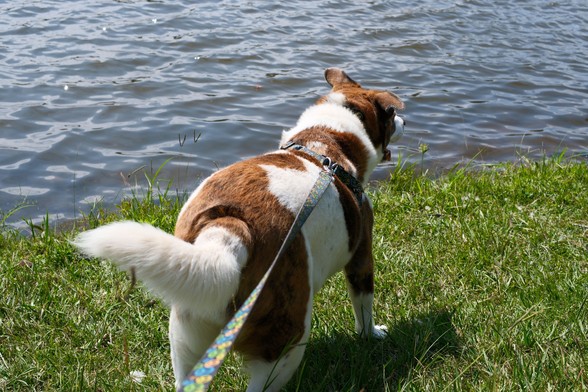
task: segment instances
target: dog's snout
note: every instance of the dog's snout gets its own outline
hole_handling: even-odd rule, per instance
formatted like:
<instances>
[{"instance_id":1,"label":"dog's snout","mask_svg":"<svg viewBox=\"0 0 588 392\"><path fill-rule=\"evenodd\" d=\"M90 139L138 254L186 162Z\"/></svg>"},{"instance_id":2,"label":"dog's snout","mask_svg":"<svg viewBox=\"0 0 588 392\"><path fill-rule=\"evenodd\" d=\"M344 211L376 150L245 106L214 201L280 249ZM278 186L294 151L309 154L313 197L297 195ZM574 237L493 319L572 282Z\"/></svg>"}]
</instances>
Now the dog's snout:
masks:
<instances>
[{"instance_id":1,"label":"dog's snout","mask_svg":"<svg viewBox=\"0 0 588 392\"><path fill-rule=\"evenodd\" d=\"M391 137L389 143L393 143L399 140L402 135L403 135L405 126L406 124L405 120L401 117L397 115L394 118L394 128L395 128L394 132Z\"/></svg>"}]
</instances>

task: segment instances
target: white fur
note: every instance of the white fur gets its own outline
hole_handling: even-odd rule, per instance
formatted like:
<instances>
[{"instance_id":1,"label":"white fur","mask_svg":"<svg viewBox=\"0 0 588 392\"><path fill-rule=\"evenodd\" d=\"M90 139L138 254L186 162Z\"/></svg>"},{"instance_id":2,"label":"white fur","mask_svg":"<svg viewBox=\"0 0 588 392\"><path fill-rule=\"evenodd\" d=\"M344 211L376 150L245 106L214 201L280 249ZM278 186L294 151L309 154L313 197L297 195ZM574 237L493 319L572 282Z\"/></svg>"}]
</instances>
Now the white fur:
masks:
<instances>
[{"instance_id":1,"label":"white fur","mask_svg":"<svg viewBox=\"0 0 588 392\"><path fill-rule=\"evenodd\" d=\"M393 143L397 141L401 138L404 133L404 127L405 123L404 119L397 115L396 115L394 119L395 127L395 131L390 140L389 143Z\"/></svg>"},{"instance_id":2,"label":"white fur","mask_svg":"<svg viewBox=\"0 0 588 392\"><path fill-rule=\"evenodd\" d=\"M309 265L312 275L312 286L319 289L329 277L342 269L351 256L347 246L338 247L333 244L347 244L349 236L345 225L340 223L346 221L339 200L339 194L333 184L322 197L319 203L310 216L302 229L312 259L321 261L318 263ZM300 209L319 174L320 168L302 158L307 171L301 171L280 168L266 164L261 166L267 173L269 180L269 190L280 202L294 214Z\"/></svg>"},{"instance_id":3,"label":"white fur","mask_svg":"<svg viewBox=\"0 0 588 392\"><path fill-rule=\"evenodd\" d=\"M285 169L270 165L260 165L260 167L266 171L269 181L269 191L277 197L281 204L294 214L296 214L305 200L318 176L320 169L315 165L310 164L307 160L301 159L305 166L306 171L302 171L290 169Z\"/></svg>"},{"instance_id":4,"label":"white fur","mask_svg":"<svg viewBox=\"0 0 588 392\"><path fill-rule=\"evenodd\" d=\"M326 146L324 143L314 141L309 143L305 146L309 149L318 153L324 153Z\"/></svg>"},{"instance_id":5,"label":"white fur","mask_svg":"<svg viewBox=\"0 0 588 392\"><path fill-rule=\"evenodd\" d=\"M325 97L327 101L327 102L339 105L339 106L343 106L346 102L347 99L345 95L339 92L331 92Z\"/></svg>"},{"instance_id":6,"label":"white fur","mask_svg":"<svg viewBox=\"0 0 588 392\"><path fill-rule=\"evenodd\" d=\"M169 335L171 356L175 380L176 391L180 387L181 383L214 340L224 325L221 323L212 323L206 320L202 319L188 311L182 310L172 305L169 326Z\"/></svg>"},{"instance_id":7,"label":"white fur","mask_svg":"<svg viewBox=\"0 0 588 392\"><path fill-rule=\"evenodd\" d=\"M348 109L342 106L338 99L334 99L324 103L315 105L309 108L302 114L295 127L282 133L281 145L294 138L299 133L313 126L324 126L343 133L350 133L357 137L363 145L364 149L367 153L367 173L371 173L382 159L383 154L376 149L372 144L366 131L358 117ZM368 178L365 178L363 186L367 185Z\"/></svg>"},{"instance_id":8,"label":"white fur","mask_svg":"<svg viewBox=\"0 0 588 392\"><path fill-rule=\"evenodd\" d=\"M373 293L369 293L355 294L352 288L348 286L348 290L351 298L354 312L355 326L356 332L363 337L373 336L371 337L381 338L385 336L386 334L387 327L379 325L379 326L374 325L374 320L372 312L373 306Z\"/></svg>"},{"instance_id":9,"label":"white fur","mask_svg":"<svg viewBox=\"0 0 588 392\"><path fill-rule=\"evenodd\" d=\"M134 222L117 222L81 233L73 243L87 255L111 260L123 270L134 269L138 279L142 280L151 290L159 295L167 302L181 309L189 310L194 314L212 321L224 320L224 313L227 304L238 288L241 269L247 259L247 251L240 238L220 226L206 229L191 244L151 226Z\"/></svg>"}]
</instances>

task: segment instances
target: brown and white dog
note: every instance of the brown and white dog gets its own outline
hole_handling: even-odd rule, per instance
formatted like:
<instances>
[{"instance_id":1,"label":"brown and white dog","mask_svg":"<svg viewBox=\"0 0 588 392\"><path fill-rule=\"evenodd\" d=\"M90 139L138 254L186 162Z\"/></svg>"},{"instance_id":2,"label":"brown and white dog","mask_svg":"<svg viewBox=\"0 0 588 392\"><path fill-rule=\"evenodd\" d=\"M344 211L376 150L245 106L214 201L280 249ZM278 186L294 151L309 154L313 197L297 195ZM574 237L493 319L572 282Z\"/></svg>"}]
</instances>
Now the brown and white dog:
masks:
<instances>
[{"instance_id":1,"label":"brown and white dog","mask_svg":"<svg viewBox=\"0 0 588 392\"><path fill-rule=\"evenodd\" d=\"M386 91L364 89L338 68L328 68L324 76L333 90L303 113L295 127L282 133L282 149L236 163L211 175L193 193L180 212L173 236L149 225L132 222L118 222L79 234L74 243L86 255L112 260L123 270L134 270L138 279L171 306L169 334L174 375L178 386L230 318L245 300L269 267L295 217L323 166L317 158L319 154L340 165L349 176L337 176L297 236L286 255L278 262L234 346L244 357L246 368L251 376L248 391L279 390L291 377L301 361L309 335L313 297L331 275L344 269L354 311L356 331L363 336L385 336L385 327L375 326L372 315L373 287L372 233L373 215L371 204L358 184L365 186L376 165L391 156L386 146L403 132L404 122L395 112L405 106L396 95Z\"/></svg>"}]
</instances>

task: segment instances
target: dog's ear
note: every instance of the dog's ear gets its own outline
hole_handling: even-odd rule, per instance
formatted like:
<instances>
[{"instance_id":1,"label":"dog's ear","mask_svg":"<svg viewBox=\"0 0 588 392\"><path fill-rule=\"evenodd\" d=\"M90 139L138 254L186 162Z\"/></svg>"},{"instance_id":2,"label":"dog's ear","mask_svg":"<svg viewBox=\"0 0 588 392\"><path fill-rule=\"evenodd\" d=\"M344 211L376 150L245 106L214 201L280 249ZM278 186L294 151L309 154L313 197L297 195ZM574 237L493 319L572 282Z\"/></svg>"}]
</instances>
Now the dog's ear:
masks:
<instances>
[{"instance_id":1,"label":"dog's ear","mask_svg":"<svg viewBox=\"0 0 588 392\"><path fill-rule=\"evenodd\" d=\"M343 84L351 84L359 87L360 85L352 79L342 70L338 68L327 68L325 71L325 78L331 87L334 87Z\"/></svg>"},{"instance_id":2,"label":"dog's ear","mask_svg":"<svg viewBox=\"0 0 588 392\"><path fill-rule=\"evenodd\" d=\"M404 104L400 98L394 94L389 92L381 92L376 95L375 100L378 106L390 117L394 114L396 110L400 110L404 109Z\"/></svg>"}]
</instances>

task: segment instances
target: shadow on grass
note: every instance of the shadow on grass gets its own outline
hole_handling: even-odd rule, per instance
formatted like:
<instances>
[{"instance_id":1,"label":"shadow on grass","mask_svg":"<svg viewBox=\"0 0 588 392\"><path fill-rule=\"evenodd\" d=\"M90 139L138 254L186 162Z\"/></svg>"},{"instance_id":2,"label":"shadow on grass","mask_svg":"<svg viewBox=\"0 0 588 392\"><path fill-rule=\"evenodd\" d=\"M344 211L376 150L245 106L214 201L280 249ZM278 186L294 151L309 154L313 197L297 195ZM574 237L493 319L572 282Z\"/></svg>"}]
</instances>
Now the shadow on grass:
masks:
<instances>
[{"instance_id":1,"label":"shadow on grass","mask_svg":"<svg viewBox=\"0 0 588 392\"><path fill-rule=\"evenodd\" d=\"M416 366L430 368L449 356L457 356L460 350L460 340L452 321L452 313L446 310L439 310L420 315L412 319L390 326L388 337L381 340L372 339L366 340L360 338L351 331L348 333L336 332L320 338L311 339L306 351L305 358L299 370L287 388L288 391L307 391L311 390L332 391L372 391L399 390L410 377L412 371Z\"/></svg>"}]
</instances>

